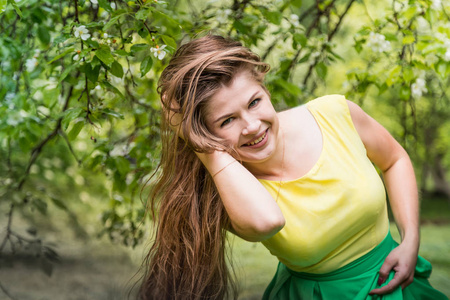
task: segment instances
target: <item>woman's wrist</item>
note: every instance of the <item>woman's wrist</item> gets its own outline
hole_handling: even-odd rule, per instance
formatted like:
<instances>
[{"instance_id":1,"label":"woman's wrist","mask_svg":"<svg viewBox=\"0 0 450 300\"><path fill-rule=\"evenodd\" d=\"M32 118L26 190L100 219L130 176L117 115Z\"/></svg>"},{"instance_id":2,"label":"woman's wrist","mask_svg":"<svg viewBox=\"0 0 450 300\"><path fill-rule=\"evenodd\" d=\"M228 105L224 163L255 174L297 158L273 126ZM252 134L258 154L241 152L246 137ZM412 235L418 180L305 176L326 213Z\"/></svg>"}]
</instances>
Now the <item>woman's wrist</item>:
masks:
<instances>
[{"instance_id":1,"label":"woman's wrist","mask_svg":"<svg viewBox=\"0 0 450 300\"><path fill-rule=\"evenodd\" d=\"M201 153L195 152L198 157L202 162L212 176L214 176L233 163L238 161L236 159L232 157L229 153L222 151L214 151L211 153Z\"/></svg>"}]
</instances>

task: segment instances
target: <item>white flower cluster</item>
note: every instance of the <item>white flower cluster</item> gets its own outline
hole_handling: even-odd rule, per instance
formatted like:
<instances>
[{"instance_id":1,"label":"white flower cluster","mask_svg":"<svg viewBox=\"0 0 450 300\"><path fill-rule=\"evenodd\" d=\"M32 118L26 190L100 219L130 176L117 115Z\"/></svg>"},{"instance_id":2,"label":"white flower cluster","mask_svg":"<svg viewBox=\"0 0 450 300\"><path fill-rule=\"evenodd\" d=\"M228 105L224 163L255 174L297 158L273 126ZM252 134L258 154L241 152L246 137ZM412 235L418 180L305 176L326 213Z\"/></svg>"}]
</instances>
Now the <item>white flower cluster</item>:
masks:
<instances>
[{"instance_id":1,"label":"white flower cluster","mask_svg":"<svg viewBox=\"0 0 450 300\"><path fill-rule=\"evenodd\" d=\"M150 48L150 50L153 54L154 56L160 60L162 60L165 56L167 52L163 49L165 49L166 45L164 45L160 47L157 44L156 47L154 47Z\"/></svg>"},{"instance_id":2,"label":"white flower cluster","mask_svg":"<svg viewBox=\"0 0 450 300\"><path fill-rule=\"evenodd\" d=\"M367 46L371 48L373 52L378 52L380 53L391 50L391 45L389 41L386 41L385 36L381 34L377 33L371 32L368 39Z\"/></svg>"},{"instance_id":3,"label":"white flower cluster","mask_svg":"<svg viewBox=\"0 0 450 300\"><path fill-rule=\"evenodd\" d=\"M289 19L292 25L292 26L296 27L300 27L299 16L296 14L291 14Z\"/></svg>"},{"instance_id":4,"label":"white flower cluster","mask_svg":"<svg viewBox=\"0 0 450 300\"><path fill-rule=\"evenodd\" d=\"M428 92L427 88L426 87L426 82L424 78L420 77L416 79L416 80L411 86L411 92L413 97L417 99L418 98L420 98L423 94Z\"/></svg>"},{"instance_id":5,"label":"white flower cluster","mask_svg":"<svg viewBox=\"0 0 450 300\"><path fill-rule=\"evenodd\" d=\"M432 8L436 10L438 10L442 8L442 1L440 0L432 0L431 7Z\"/></svg>"},{"instance_id":6,"label":"white flower cluster","mask_svg":"<svg viewBox=\"0 0 450 300\"><path fill-rule=\"evenodd\" d=\"M232 14L232 10L230 9L225 9L223 10L218 10L216 14L216 20L221 24L226 23L227 20L230 15Z\"/></svg>"},{"instance_id":7,"label":"white flower cluster","mask_svg":"<svg viewBox=\"0 0 450 300\"><path fill-rule=\"evenodd\" d=\"M37 58L39 57L40 51L39 49L35 49L34 54L32 58L26 60L25 65L26 68L28 72L30 72L34 71L34 70L38 64L38 62Z\"/></svg>"},{"instance_id":8,"label":"white flower cluster","mask_svg":"<svg viewBox=\"0 0 450 300\"><path fill-rule=\"evenodd\" d=\"M81 37L82 40L86 40L91 36L88 30L85 25L82 25L78 27L75 27L74 32L75 37L77 38Z\"/></svg>"}]
</instances>

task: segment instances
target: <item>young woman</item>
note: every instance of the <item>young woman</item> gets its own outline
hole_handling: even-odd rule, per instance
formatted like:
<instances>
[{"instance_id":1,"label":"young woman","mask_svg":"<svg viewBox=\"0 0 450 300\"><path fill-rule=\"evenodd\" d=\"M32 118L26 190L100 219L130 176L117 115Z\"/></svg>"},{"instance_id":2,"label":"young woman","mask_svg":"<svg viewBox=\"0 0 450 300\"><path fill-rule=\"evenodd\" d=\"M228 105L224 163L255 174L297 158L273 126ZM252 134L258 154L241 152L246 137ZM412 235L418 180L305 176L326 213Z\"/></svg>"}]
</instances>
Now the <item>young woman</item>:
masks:
<instances>
[{"instance_id":1,"label":"young woman","mask_svg":"<svg viewBox=\"0 0 450 300\"><path fill-rule=\"evenodd\" d=\"M159 89L163 108L162 137L163 147L159 173L149 207L156 220L156 237L147 258L147 270L140 292L140 299L213 299L236 298L237 292L227 265L225 247L227 230L253 243L260 240L280 262L274 278L264 294L264 299L447 299L444 295L432 288L427 281L432 266L418 255L419 243L418 197L413 168L407 154L385 129L356 105L337 95L322 97L301 106L278 113L273 109L268 91L263 84L263 77L270 67L240 43L217 36L208 35L185 44L179 48L160 78ZM390 237L384 186L372 162L381 170L402 241L398 246Z\"/></svg>"}]
</instances>

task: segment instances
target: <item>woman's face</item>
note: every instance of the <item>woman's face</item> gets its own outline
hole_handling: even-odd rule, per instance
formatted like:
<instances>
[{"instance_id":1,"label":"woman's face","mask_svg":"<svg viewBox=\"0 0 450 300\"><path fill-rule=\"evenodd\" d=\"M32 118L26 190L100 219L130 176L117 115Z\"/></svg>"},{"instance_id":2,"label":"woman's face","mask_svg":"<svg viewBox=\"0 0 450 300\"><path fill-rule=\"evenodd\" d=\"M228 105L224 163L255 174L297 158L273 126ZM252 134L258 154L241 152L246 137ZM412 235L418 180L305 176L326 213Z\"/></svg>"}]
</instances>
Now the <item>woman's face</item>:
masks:
<instances>
[{"instance_id":1,"label":"woman's face","mask_svg":"<svg viewBox=\"0 0 450 300\"><path fill-rule=\"evenodd\" d=\"M210 132L223 139L236 150L242 161L249 163L263 162L272 156L278 145L278 137L279 121L275 110L270 101L270 97L261 85L253 79L249 71L241 71L234 78L229 86L223 86L210 100L206 107L206 123Z\"/></svg>"}]
</instances>

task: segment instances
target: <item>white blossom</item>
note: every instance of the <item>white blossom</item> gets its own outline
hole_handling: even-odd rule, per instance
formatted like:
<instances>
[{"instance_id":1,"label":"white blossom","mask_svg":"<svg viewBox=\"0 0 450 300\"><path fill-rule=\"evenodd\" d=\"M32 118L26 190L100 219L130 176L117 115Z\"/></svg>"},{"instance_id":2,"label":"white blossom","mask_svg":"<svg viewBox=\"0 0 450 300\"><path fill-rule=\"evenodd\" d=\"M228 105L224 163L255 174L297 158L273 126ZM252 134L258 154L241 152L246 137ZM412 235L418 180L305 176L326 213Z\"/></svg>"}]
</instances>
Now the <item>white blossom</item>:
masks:
<instances>
[{"instance_id":1,"label":"white blossom","mask_svg":"<svg viewBox=\"0 0 450 300\"><path fill-rule=\"evenodd\" d=\"M34 56L33 58L27 59L25 63L26 68L28 72L30 72L34 71L35 68L38 64L38 62L36 58Z\"/></svg>"},{"instance_id":2,"label":"white blossom","mask_svg":"<svg viewBox=\"0 0 450 300\"><path fill-rule=\"evenodd\" d=\"M444 60L448 62L449 60L450 62L450 48L447 48L446 52L444 56Z\"/></svg>"},{"instance_id":3,"label":"white blossom","mask_svg":"<svg viewBox=\"0 0 450 300\"><path fill-rule=\"evenodd\" d=\"M106 33L104 33L103 36L103 38L107 39L108 37L109 39L109 35Z\"/></svg>"},{"instance_id":4,"label":"white blossom","mask_svg":"<svg viewBox=\"0 0 450 300\"><path fill-rule=\"evenodd\" d=\"M80 26L75 28L74 34L76 38L81 37L82 40L87 40L91 35L89 33L88 29L83 25Z\"/></svg>"},{"instance_id":5,"label":"white blossom","mask_svg":"<svg viewBox=\"0 0 450 300\"><path fill-rule=\"evenodd\" d=\"M74 61L78 61L80 59L79 54L75 54L77 55L74 55L73 59Z\"/></svg>"},{"instance_id":6,"label":"white blossom","mask_svg":"<svg viewBox=\"0 0 450 300\"><path fill-rule=\"evenodd\" d=\"M15 93L11 92L7 92L9 93L6 93L4 100L8 102L14 98L15 97Z\"/></svg>"},{"instance_id":7,"label":"white blossom","mask_svg":"<svg viewBox=\"0 0 450 300\"><path fill-rule=\"evenodd\" d=\"M89 1L93 4L98 4L98 0L91 0Z\"/></svg>"},{"instance_id":8,"label":"white blossom","mask_svg":"<svg viewBox=\"0 0 450 300\"><path fill-rule=\"evenodd\" d=\"M220 23L222 24L226 22L229 16L231 15L232 11L231 9L226 9L224 10L218 10L216 14L216 20Z\"/></svg>"},{"instance_id":9,"label":"white blossom","mask_svg":"<svg viewBox=\"0 0 450 300\"><path fill-rule=\"evenodd\" d=\"M424 79L422 78L417 78L415 82L411 86L411 92L413 97L415 98L419 98L421 97L423 93L427 93L428 91L426 87L426 83Z\"/></svg>"},{"instance_id":10,"label":"white blossom","mask_svg":"<svg viewBox=\"0 0 450 300\"><path fill-rule=\"evenodd\" d=\"M431 8L436 9L434 10L438 10L442 8L442 5L441 0L432 0Z\"/></svg>"},{"instance_id":11,"label":"white blossom","mask_svg":"<svg viewBox=\"0 0 450 300\"><path fill-rule=\"evenodd\" d=\"M290 19L291 24L295 27L300 27L299 18L300 17L296 14L291 14L289 19Z\"/></svg>"},{"instance_id":12,"label":"white blossom","mask_svg":"<svg viewBox=\"0 0 450 300\"><path fill-rule=\"evenodd\" d=\"M150 48L150 50L153 54L154 56L160 60L161 60L165 57L166 53L167 52L163 49L167 46L165 45L164 45L160 47L158 45L154 48L155 47Z\"/></svg>"},{"instance_id":13,"label":"white blossom","mask_svg":"<svg viewBox=\"0 0 450 300\"><path fill-rule=\"evenodd\" d=\"M116 5L113 1L110 5L113 10L117 9L116 8Z\"/></svg>"},{"instance_id":14,"label":"white blossom","mask_svg":"<svg viewBox=\"0 0 450 300\"><path fill-rule=\"evenodd\" d=\"M389 51L391 48L390 42L385 40L385 36L377 33L371 32L368 39L367 46L371 48L373 52L377 52L381 53L387 51Z\"/></svg>"},{"instance_id":15,"label":"white blossom","mask_svg":"<svg viewBox=\"0 0 450 300\"><path fill-rule=\"evenodd\" d=\"M439 61L438 57L433 53L430 53L425 56L425 61L427 65L433 65Z\"/></svg>"}]
</instances>

